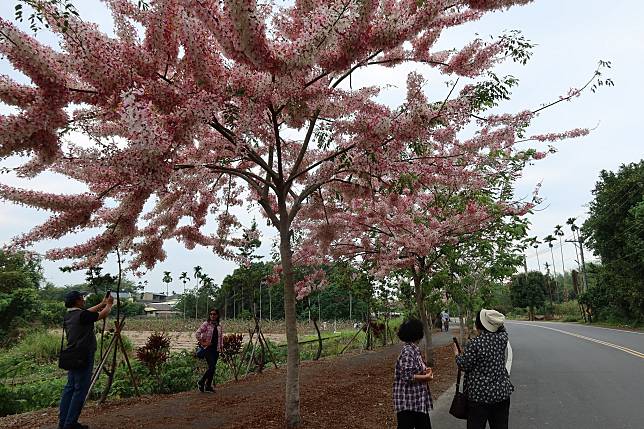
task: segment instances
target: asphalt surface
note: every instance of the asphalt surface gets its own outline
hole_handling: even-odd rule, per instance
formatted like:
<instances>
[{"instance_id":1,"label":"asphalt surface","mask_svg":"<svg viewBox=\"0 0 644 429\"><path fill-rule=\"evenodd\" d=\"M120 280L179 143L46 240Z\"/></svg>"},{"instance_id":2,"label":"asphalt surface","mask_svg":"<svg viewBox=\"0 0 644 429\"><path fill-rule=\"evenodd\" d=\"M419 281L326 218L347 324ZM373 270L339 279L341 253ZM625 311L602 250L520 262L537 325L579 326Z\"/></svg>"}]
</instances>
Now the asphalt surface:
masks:
<instances>
[{"instance_id":1,"label":"asphalt surface","mask_svg":"<svg viewBox=\"0 0 644 429\"><path fill-rule=\"evenodd\" d=\"M510 428L531 429L555 428L568 429L644 429L644 333L614 330L580 325L548 322L506 322L513 351L513 364L511 372L511 379L516 389L511 399ZM431 416L433 429L454 428L466 428L465 422L458 420L447 414L454 390L450 389L438 400Z\"/></svg>"}]
</instances>

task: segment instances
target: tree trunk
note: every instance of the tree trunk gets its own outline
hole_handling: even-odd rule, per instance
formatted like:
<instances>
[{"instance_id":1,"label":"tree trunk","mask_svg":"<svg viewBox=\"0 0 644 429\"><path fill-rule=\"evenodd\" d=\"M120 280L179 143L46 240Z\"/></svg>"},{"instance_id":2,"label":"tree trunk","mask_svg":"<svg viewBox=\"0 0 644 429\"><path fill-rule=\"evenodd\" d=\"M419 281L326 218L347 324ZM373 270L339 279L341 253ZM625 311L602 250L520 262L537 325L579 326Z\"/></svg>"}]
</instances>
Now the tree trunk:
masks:
<instances>
[{"instance_id":1,"label":"tree trunk","mask_svg":"<svg viewBox=\"0 0 644 429\"><path fill-rule=\"evenodd\" d=\"M294 288L292 258L292 253L290 241L290 227L286 222L287 216L283 215L280 236L280 252L282 267L282 276L284 283L284 306L287 342L287 367L285 401L285 419L287 428L294 428L299 427L301 423L299 385L299 375L300 361L297 328L296 311L296 298Z\"/></svg>"},{"instance_id":2,"label":"tree trunk","mask_svg":"<svg viewBox=\"0 0 644 429\"><path fill-rule=\"evenodd\" d=\"M461 346L465 346L466 335L466 331L465 320L463 314L462 306L458 303L457 306L459 313L459 326L460 342Z\"/></svg>"},{"instance_id":3,"label":"tree trunk","mask_svg":"<svg viewBox=\"0 0 644 429\"><path fill-rule=\"evenodd\" d=\"M431 326L429 322L427 312L425 306L425 295L422 286L420 275L414 272L413 277L416 300L417 307L423 327L424 335L424 343L423 352L428 366L433 366L432 341L432 337Z\"/></svg>"}]
</instances>

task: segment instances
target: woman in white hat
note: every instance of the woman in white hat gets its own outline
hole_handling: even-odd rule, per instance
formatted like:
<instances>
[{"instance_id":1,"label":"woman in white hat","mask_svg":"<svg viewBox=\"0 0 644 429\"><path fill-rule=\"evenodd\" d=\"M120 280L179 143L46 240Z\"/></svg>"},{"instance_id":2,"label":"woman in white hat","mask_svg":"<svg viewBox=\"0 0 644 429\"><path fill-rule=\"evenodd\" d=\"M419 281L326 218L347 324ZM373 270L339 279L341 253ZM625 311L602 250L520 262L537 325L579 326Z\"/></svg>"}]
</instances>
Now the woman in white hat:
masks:
<instances>
[{"instance_id":1,"label":"woman in white hat","mask_svg":"<svg viewBox=\"0 0 644 429\"><path fill-rule=\"evenodd\" d=\"M482 309L476 316L476 327L480 335L470 341L461 356L454 345L457 366L465 373L464 384L464 390L468 399L468 408L467 429L484 429L489 421L490 429L508 429L510 396L514 389L510 381L508 372L505 365L508 336L504 326L504 315L494 310Z\"/></svg>"}]
</instances>

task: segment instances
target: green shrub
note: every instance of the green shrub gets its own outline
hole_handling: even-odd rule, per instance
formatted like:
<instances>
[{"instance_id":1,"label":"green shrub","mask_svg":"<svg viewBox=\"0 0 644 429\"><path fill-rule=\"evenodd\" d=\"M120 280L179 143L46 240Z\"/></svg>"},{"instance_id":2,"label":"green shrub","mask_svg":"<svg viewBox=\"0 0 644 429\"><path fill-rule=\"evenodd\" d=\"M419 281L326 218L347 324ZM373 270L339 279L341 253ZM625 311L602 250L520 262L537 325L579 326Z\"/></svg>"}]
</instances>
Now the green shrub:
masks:
<instances>
[{"instance_id":1,"label":"green shrub","mask_svg":"<svg viewBox=\"0 0 644 429\"><path fill-rule=\"evenodd\" d=\"M12 386L0 384L0 416L11 414L20 413L48 407L56 406L60 398L62 389L66 382L66 378L50 378Z\"/></svg>"},{"instance_id":2,"label":"green shrub","mask_svg":"<svg viewBox=\"0 0 644 429\"><path fill-rule=\"evenodd\" d=\"M566 316L561 320L564 322L579 322L583 320L583 318L579 315L575 316L569 315L567 316Z\"/></svg>"},{"instance_id":3,"label":"green shrub","mask_svg":"<svg viewBox=\"0 0 644 429\"><path fill-rule=\"evenodd\" d=\"M193 389L202 369L205 373L205 368L201 368L193 354L184 350L178 353L173 353L163 366L160 376L160 381L158 389L158 393L170 393L186 391ZM223 365L223 362L219 361L217 370Z\"/></svg>"},{"instance_id":4,"label":"green shrub","mask_svg":"<svg viewBox=\"0 0 644 429\"><path fill-rule=\"evenodd\" d=\"M7 387L3 384L0 384L0 416L4 416L21 412L23 404L20 400L15 391Z\"/></svg>"},{"instance_id":5,"label":"green shrub","mask_svg":"<svg viewBox=\"0 0 644 429\"><path fill-rule=\"evenodd\" d=\"M29 359L39 363L47 363L54 362L58 355L60 348L61 337L49 332L40 330L30 333L23 337L21 341L7 352L7 355L20 360L24 360Z\"/></svg>"},{"instance_id":6,"label":"green shrub","mask_svg":"<svg viewBox=\"0 0 644 429\"><path fill-rule=\"evenodd\" d=\"M559 316L563 316L564 318L568 316L575 318L581 318L581 313L578 302L575 300L571 300L562 303L558 303L554 305L554 314Z\"/></svg>"},{"instance_id":7,"label":"green shrub","mask_svg":"<svg viewBox=\"0 0 644 429\"><path fill-rule=\"evenodd\" d=\"M46 327L50 327L54 326L58 327L62 325L65 312L65 308L64 303L60 302L53 302L51 301L42 303L40 308L39 315L40 320L42 324Z\"/></svg>"}]
</instances>

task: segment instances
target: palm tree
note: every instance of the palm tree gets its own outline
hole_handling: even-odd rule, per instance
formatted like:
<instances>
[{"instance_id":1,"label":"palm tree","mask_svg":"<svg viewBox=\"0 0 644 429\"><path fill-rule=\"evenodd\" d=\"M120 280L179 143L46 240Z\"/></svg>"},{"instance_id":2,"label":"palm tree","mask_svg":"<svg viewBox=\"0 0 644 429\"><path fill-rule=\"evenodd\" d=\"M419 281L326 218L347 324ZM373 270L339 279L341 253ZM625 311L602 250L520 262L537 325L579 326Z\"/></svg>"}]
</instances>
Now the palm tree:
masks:
<instances>
[{"instance_id":1,"label":"palm tree","mask_svg":"<svg viewBox=\"0 0 644 429\"><path fill-rule=\"evenodd\" d=\"M186 312L186 305L185 286L187 281L190 281L190 277L189 279L187 272L182 272L179 278L182 281L183 285L183 292L182 296L183 306L183 317L185 320Z\"/></svg>"},{"instance_id":2,"label":"palm tree","mask_svg":"<svg viewBox=\"0 0 644 429\"><path fill-rule=\"evenodd\" d=\"M202 275L202 267L200 266L195 266L194 268L194 272L193 277L197 279L197 283L195 291L195 301L196 299L195 308L195 319L198 319L198 295L200 283Z\"/></svg>"},{"instance_id":3,"label":"palm tree","mask_svg":"<svg viewBox=\"0 0 644 429\"><path fill-rule=\"evenodd\" d=\"M562 238L564 235L564 233L562 229L563 228L560 224L555 226L554 235L558 237L559 237L561 255L562 265L562 273L563 271L565 277L565 266L564 262L563 249Z\"/></svg>"},{"instance_id":4,"label":"palm tree","mask_svg":"<svg viewBox=\"0 0 644 429\"><path fill-rule=\"evenodd\" d=\"M557 287L556 278L557 274L553 250L553 246L552 242L558 240L552 235L547 235L543 240L548 243L548 245L550 249L552 261L553 275L554 280L555 278L555 292L556 290L556 285Z\"/></svg>"},{"instance_id":5,"label":"palm tree","mask_svg":"<svg viewBox=\"0 0 644 429\"><path fill-rule=\"evenodd\" d=\"M164 276L162 280L165 284L166 282L166 297L169 296L169 285L173 280L171 276L171 272L167 271L164 271Z\"/></svg>"},{"instance_id":6,"label":"palm tree","mask_svg":"<svg viewBox=\"0 0 644 429\"><path fill-rule=\"evenodd\" d=\"M538 239L537 237L534 237L530 239L530 241L532 244L532 246L535 250L535 252L538 264L539 271L541 272L541 267L540 263L539 254L537 250L539 246L541 243Z\"/></svg>"},{"instance_id":7,"label":"palm tree","mask_svg":"<svg viewBox=\"0 0 644 429\"><path fill-rule=\"evenodd\" d=\"M578 248L577 247L578 238L577 233L578 228L576 224L575 225L576 218L567 218L569 219L565 222L570 228L572 232L573 236L574 245L576 254L576 261L579 267L581 267Z\"/></svg>"},{"instance_id":8,"label":"palm tree","mask_svg":"<svg viewBox=\"0 0 644 429\"><path fill-rule=\"evenodd\" d=\"M209 289L212 285L212 279L208 275L204 273L201 278L202 289L202 293L205 292L206 298L206 310L209 311Z\"/></svg>"},{"instance_id":9,"label":"palm tree","mask_svg":"<svg viewBox=\"0 0 644 429\"><path fill-rule=\"evenodd\" d=\"M545 237L544 237L543 241L547 243L549 247L551 252L552 262L553 272L556 279L556 268L555 263L553 250L553 246L552 242L557 240L556 239L553 235L549 235Z\"/></svg>"},{"instance_id":10,"label":"palm tree","mask_svg":"<svg viewBox=\"0 0 644 429\"><path fill-rule=\"evenodd\" d=\"M588 283L587 274L585 268L585 264L583 250L583 245L581 237L579 231L579 227L575 224L576 218L569 218L566 223L570 228L573 234L573 239L580 244L578 249L576 244L575 246L575 250L580 252L577 255L578 265L580 265L583 276L583 282L584 290L588 291ZM581 264L578 263L581 258Z\"/></svg>"},{"instance_id":11,"label":"palm tree","mask_svg":"<svg viewBox=\"0 0 644 429\"><path fill-rule=\"evenodd\" d=\"M562 267L562 288L565 300L567 300L567 295L565 287L565 266L563 252L563 245L562 238L564 235L561 225L556 225L554 231L554 235L559 238Z\"/></svg>"}]
</instances>

